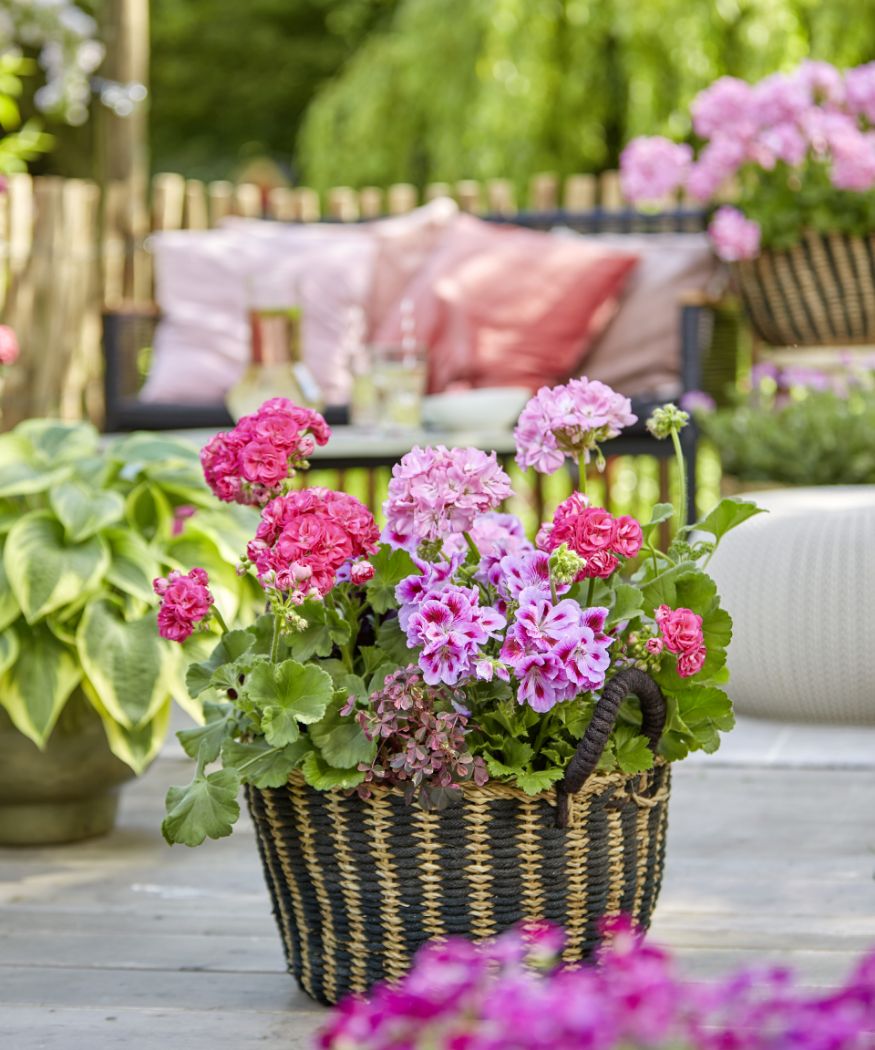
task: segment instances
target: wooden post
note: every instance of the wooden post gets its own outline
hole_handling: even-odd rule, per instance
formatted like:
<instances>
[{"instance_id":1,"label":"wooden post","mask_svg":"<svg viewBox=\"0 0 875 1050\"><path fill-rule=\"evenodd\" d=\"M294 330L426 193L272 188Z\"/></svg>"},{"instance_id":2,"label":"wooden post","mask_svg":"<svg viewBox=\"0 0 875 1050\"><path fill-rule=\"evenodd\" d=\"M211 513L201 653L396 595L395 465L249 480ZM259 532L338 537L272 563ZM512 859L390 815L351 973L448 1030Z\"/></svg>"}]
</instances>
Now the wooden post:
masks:
<instances>
[{"instance_id":1,"label":"wooden post","mask_svg":"<svg viewBox=\"0 0 875 1050\"><path fill-rule=\"evenodd\" d=\"M556 173L550 172L534 174L530 181L530 208L536 212L548 212L556 210L558 203L559 177Z\"/></svg>"}]
</instances>

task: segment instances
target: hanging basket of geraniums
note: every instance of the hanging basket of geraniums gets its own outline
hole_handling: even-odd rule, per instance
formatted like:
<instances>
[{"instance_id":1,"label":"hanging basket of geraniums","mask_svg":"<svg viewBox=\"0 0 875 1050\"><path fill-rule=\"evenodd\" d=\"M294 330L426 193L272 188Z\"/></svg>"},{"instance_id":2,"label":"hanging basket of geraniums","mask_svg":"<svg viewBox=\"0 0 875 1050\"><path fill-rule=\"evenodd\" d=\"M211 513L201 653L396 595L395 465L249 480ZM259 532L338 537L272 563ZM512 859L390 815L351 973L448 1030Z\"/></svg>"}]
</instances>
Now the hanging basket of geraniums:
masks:
<instances>
[{"instance_id":1,"label":"hanging basket of geraniums","mask_svg":"<svg viewBox=\"0 0 875 1050\"><path fill-rule=\"evenodd\" d=\"M205 724L179 734L198 767L191 785L169 789L163 832L169 841L192 845L229 834L239 812L238 789L244 785L289 966L307 993L325 1003L406 973L416 949L429 938L455 934L485 939L522 920L551 919L567 929L566 960L578 960L596 949L603 918L626 912L646 928L660 887L671 763L695 749L714 750L734 719L722 686L731 624L703 565L723 533L756 512L755 505L725 500L695 528L682 525L668 551L656 546L657 527L674 513L668 504L658 505L646 524L590 504L584 491L573 493L530 541L518 519L497 509L511 494L511 482L494 455L474 449L414 448L394 469L385 508L383 543L371 512L350 495L319 488L293 490L288 479L329 431L319 415L276 398L209 443L201 455L207 480L220 499L260 505L263 516L238 570L255 573L267 593L268 611L247 630L227 630L200 569L156 581L161 633L181 640L198 625L223 632L210 658L189 668L187 688L204 702ZM536 394L519 419L518 464L551 474L577 456L585 489L585 464L633 418L628 401L598 382L582 379ZM650 420L654 433L674 440L687 415L668 405Z\"/></svg>"},{"instance_id":2,"label":"hanging basket of geraniums","mask_svg":"<svg viewBox=\"0 0 875 1050\"><path fill-rule=\"evenodd\" d=\"M735 205L718 207L709 230L717 254L727 261L751 324L762 339L773 345L839 345L872 343L875 333L875 62L841 72L826 62L805 61L791 73L770 75L754 85L733 77L721 77L696 97L691 106L692 129L701 147L695 160L692 147L655 136L636 139L625 150L620 162L626 199L640 204L655 201L683 188L688 196L705 202L725 200L729 183L733 183Z\"/></svg>"}]
</instances>

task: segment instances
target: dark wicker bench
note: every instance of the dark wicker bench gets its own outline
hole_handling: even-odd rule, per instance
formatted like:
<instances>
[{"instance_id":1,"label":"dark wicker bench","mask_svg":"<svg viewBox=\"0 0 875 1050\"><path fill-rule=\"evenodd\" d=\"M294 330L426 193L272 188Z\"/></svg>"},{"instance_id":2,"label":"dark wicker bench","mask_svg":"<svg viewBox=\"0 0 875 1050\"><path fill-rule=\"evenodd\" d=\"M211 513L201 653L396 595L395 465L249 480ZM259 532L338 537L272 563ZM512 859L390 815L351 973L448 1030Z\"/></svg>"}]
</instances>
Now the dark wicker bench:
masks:
<instances>
[{"instance_id":1,"label":"dark wicker bench","mask_svg":"<svg viewBox=\"0 0 875 1050\"><path fill-rule=\"evenodd\" d=\"M144 375L143 354L151 346L158 313L153 305L105 312L103 320L104 380L107 431L227 428L233 424L224 404L142 403L137 396ZM702 298L678 304L681 345L681 382L683 391L706 388L716 393L735 376L737 326L730 322L715 330L714 304ZM561 211L483 216L486 220L544 230L562 225L589 234L618 233L701 232L707 224L703 211L686 209L651 214L597 209L583 213ZM664 462L672 453L670 442L655 442L643 425L656 402L633 397L633 408L640 420L610 444L611 456L654 456ZM683 430L682 439L688 462L689 514L695 519L695 471L697 438L693 425ZM325 411L329 422L339 424L346 422L346 407L332 405ZM390 464L381 460L363 460L355 465L371 468Z\"/></svg>"}]
</instances>

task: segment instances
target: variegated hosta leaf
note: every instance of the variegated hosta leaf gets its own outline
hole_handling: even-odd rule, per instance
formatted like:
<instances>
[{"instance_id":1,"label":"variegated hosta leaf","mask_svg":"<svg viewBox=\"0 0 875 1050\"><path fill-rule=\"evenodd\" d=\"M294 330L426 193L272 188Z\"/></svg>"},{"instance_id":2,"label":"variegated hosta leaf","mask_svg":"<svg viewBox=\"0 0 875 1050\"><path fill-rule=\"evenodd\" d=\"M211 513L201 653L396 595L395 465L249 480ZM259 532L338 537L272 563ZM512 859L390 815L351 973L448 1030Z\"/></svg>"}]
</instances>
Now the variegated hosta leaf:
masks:
<instances>
[{"instance_id":1,"label":"variegated hosta leaf","mask_svg":"<svg viewBox=\"0 0 875 1050\"><path fill-rule=\"evenodd\" d=\"M0 675L6 672L15 662L18 657L20 650L20 646L17 633L12 627L7 627L0 635Z\"/></svg>"},{"instance_id":2,"label":"variegated hosta leaf","mask_svg":"<svg viewBox=\"0 0 875 1050\"><path fill-rule=\"evenodd\" d=\"M5 628L20 616L21 610L18 602L11 588L6 574L4 561L0 558L0 631Z\"/></svg>"},{"instance_id":3,"label":"variegated hosta leaf","mask_svg":"<svg viewBox=\"0 0 875 1050\"><path fill-rule=\"evenodd\" d=\"M154 549L136 533L123 527L108 529L103 535L110 547L112 559L107 575L107 582L127 594L152 604L156 601L152 581L162 574L162 568Z\"/></svg>"},{"instance_id":4,"label":"variegated hosta leaf","mask_svg":"<svg viewBox=\"0 0 875 1050\"><path fill-rule=\"evenodd\" d=\"M44 746L65 703L81 679L81 669L73 654L43 624L28 629L22 625L19 652L0 682L0 700L17 729L40 747Z\"/></svg>"},{"instance_id":5,"label":"variegated hosta leaf","mask_svg":"<svg viewBox=\"0 0 875 1050\"><path fill-rule=\"evenodd\" d=\"M5 544L4 561L10 585L28 623L34 623L49 613L95 590L103 579L110 563L109 549L100 537L95 536L81 543L70 543L65 540L62 525L47 512L38 511L25 515L10 531Z\"/></svg>"},{"instance_id":6,"label":"variegated hosta leaf","mask_svg":"<svg viewBox=\"0 0 875 1050\"><path fill-rule=\"evenodd\" d=\"M107 714L127 729L134 730L153 717L169 697L171 661L167 643L158 636L154 612L130 622L124 620L122 610L114 603L101 598L88 604L83 612L77 633L77 650L87 679Z\"/></svg>"},{"instance_id":7,"label":"variegated hosta leaf","mask_svg":"<svg viewBox=\"0 0 875 1050\"><path fill-rule=\"evenodd\" d=\"M129 494L126 500L125 514L128 521L135 530L148 539L157 537L164 541L172 536L174 517L173 508L170 502L158 487L143 482L135 487Z\"/></svg>"},{"instance_id":8,"label":"variegated hosta leaf","mask_svg":"<svg viewBox=\"0 0 875 1050\"><path fill-rule=\"evenodd\" d=\"M144 771L158 754L166 737L169 725L172 703L169 698L158 708L153 717L134 730L128 729L119 724L106 709L87 680L83 684L83 689L88 699L101 718L110 748L115 755L124 762L138 775Z\"/></svg>"},{"instance_id":9,"label":"variegated hosta leaf","mask_svg":"<svg viewBox=\"0 0 875 1050\"><path fill-rule=\"evenodd\" d=\"M82 422L68 423L51 419L32 419L19 424L15 429L15 435L24 438L30 445L34 459L44 464L71 463L90 457L97 452L99 445L99 434L91 424Z\"/></svg>"},{"instance_id":10,"label":"variegated hosta leaf","mask_svg":"<svg viewBox=\"0 0 875 1050\"><path fill-rule=\"evenodd\" d=\"M61 466L49 468L23 460L0 464L0 498L7 497L28 495L43 492L69 475L70 468Z\"/></svg>"},{"instance_id":11,"label":"variegated hosta leaf","mask_svg":"<svg viewBox=\"0 0 875 1050\"><path fill-rule=\"evenodd\" d=\"M86 539L105 528L122 520L125 507L124 499L119 493L109 490L96 490L78 481L68 480L52 488L49 497L52 508L64 527L67 539L73 542L78 542Z\"/></svg>"},{"instance_id":12,"label":"variegated hosta leaf","mask_svg":"<svg viewBox=\"0 0 875 1050\"><path fill-rule=\"evenodd\" d=\"M153 464L165 464L175 461L187 463L200 470L198 448L190 441L152 432L140 431L112 441L108 449L108 454L114 459L128 467L133 467L138 473L143 467Z\"/></svg>"}]
</instances>

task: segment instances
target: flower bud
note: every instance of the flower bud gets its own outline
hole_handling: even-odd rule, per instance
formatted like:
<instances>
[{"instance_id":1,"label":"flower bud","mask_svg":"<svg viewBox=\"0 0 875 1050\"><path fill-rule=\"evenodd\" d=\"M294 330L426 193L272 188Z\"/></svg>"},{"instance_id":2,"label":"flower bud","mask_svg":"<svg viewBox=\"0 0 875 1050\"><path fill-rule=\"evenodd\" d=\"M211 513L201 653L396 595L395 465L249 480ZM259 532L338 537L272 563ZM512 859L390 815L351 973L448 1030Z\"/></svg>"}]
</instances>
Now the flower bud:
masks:
<instances>
[{"instance_id":1,"label":"flower bud","mask_svg":"<svg viewBox=\"0 0 875 1050\"><path fill-rule=\"evenodd\" d=\"M667 438L673 433L679 433L689 422L689 414L673 404L669 403L654 410L646 424L647 430L656 438L661 440Z\"/></svg>"},{"instance_id":2,"label":"flower bud","mask_svg":"<svg viewBox=\"0 0 875 1050\"><path fill-rule=\"evenodd\" d=\"M365 584L375 576L375 569L373 564L366 560L362 560L352 565L350 571L350 579L353 584L359 586Z\"/></svg>"}]
</instances>

